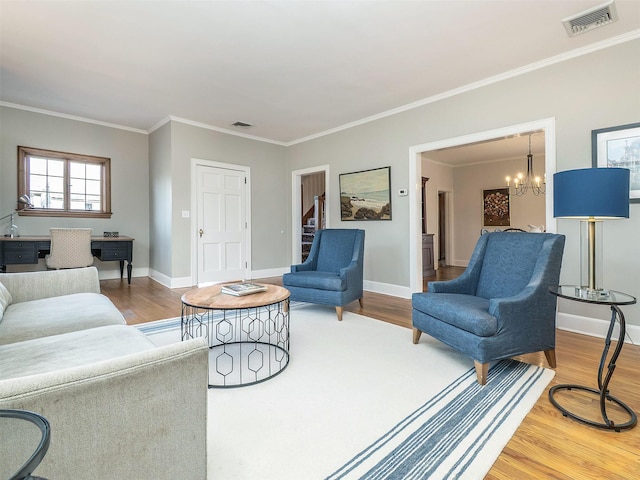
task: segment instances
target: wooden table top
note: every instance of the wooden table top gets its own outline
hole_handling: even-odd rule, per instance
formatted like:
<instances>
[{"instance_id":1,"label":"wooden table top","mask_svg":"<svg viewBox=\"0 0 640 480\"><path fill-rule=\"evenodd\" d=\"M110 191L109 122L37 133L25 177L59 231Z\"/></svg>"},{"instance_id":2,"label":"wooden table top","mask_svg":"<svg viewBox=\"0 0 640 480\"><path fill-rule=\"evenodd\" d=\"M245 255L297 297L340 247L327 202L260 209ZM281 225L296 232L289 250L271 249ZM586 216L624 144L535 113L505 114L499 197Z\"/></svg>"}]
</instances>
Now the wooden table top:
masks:
<instances>
[{"instance_id":1,"label":"wooden table top","mask_svg":"<svg viewBox=\"0 0 640 480\"><path fill-rule=\"evenodd\" d=\"M226 284L220 284L211 286L198 288L189 291L182 295L181 299L182 303L190 306L211 309L236 309L251 308L275 304L287 299L291 295L288 290L280 286L268 284L259 284L267 287L267 291L242 296L238 296L222 293L221 288Z\"/></svg>"}]
</instances>

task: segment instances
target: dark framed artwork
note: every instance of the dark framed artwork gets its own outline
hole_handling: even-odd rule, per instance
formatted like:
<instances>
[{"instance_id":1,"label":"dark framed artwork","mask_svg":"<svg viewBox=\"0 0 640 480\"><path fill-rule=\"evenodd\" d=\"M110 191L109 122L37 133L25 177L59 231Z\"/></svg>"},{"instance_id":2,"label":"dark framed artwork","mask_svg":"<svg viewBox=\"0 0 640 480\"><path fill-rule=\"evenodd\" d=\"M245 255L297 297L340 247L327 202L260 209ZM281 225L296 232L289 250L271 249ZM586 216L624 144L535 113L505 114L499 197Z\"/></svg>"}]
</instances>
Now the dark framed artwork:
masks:
<instances>
[{"instance_id":1,"label":"dark framed artwork","mask_svg":"<svg viewBox=\"0 0 640 480\"><path fill-rule=\"evenodd\" d=\"M483 190L483 226L510 226L510 203L509 188L497 188L495 189L487 189Z\"/></svg>"},{"instance_id":2,"label":"dark framed artwork","mask_svg":"<svg viewBox=\"0 0 640 480\"><path fill-rule=\"evenodd\" d=\"M339 174L339 184L341 199L341 220L350 221L391 220L390 166L374 169L343 174Z\"/></svg>"},{"instance_id":3,"label":"dark framed artwork","mask_svg":"<svg viewBox=\"0 0 640 480\"><path fill-rule=\"evenodd\" d=\"M629 198L630 203L640 203L640 123L634 123L625 125L592 130L592 166L603 168L626 168L630 170L630 187Z\"/></svg>"}]
</instances>

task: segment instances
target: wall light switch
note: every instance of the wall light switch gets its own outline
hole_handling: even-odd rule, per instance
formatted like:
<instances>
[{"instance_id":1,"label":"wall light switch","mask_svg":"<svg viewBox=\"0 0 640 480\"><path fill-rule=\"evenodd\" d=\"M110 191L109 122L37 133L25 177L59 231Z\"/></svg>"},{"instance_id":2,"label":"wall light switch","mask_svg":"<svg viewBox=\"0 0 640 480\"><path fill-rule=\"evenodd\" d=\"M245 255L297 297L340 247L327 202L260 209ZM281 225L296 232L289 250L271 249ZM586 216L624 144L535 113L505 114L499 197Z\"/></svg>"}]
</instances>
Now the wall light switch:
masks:
<instances>
[{"instance_id":1,"label":"wall light switch","mask_svg":"<svg viewBox=\"0 0 640 480\"><path fill-rule=\"evenodd\" d=\"M182 218L190 218L190 211L182 211Z\"/></svg>"},{"instance_id":2,"label":"wall light switch","mask_svg":"<svg viewBox=\"0 0 640 480\"><path fill-rule=\"evenodd\" d=\"M408 190L406 189L399 189L398 194L400 196L407 196L408 194Z\"/></svg>"}]
</instances>

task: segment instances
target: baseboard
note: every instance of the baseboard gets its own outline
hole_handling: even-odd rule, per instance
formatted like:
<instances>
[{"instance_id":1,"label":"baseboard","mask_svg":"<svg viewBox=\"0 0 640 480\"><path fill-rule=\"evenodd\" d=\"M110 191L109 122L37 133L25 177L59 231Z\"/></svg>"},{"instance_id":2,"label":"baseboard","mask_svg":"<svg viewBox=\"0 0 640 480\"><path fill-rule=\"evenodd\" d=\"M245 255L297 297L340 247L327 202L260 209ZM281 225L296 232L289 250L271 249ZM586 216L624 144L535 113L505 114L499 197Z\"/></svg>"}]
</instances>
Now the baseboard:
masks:
<instances>
[{"instance_id":1,"label":"baseboard","mask_svg":"<svg viewBox=\"0 0 640 480\"><path fill-rule=\"evenodd\" d=\"M365 291L366 291L404 298L411 299L412 291L410 287L406 287L390 284L378 282L369 281L365 280L363 283L363 287Z\"/></svg>"},{"instance_id":2,"label":"baseboard","mask_svg":"<svg viewBox=\"0 0 640 480\"><path fill-rule=\"evenodd\" d=\"M102 263L99 267L95 265L98 269L99 280L103 280L120 279L120 272L119 267L113 268L105 268L106 263ZM132 270L132 278L137 277L145 277L150 276L148 267L142 267L138 268L134 267ZM123 276L124 280L127 278L126 265Z\"/></svg>"},{"instance_id":3,"label":"baseboard","mask_svg":"<svg viewBox=\"0 0 640 480\"><path fill-rule=\"evenodd\" d=\"M599 319L560 312L557 313L557 328L563 330L595 337L605 338L610 324L608 320ZM631 343L636 345L640 345L640 326L626 324L626 334L625 343ZM619 334L619 327L617 322L613 334L613 338L617 338Z\"/></svg>"},{"instance_id":4,"label":"baseboard","mask_svg":"<svg viewBox=\"0 0 640 480\"><path fill-rule=\"evenodd\" d=\"M192 279L191 277L183 277L173 278L156 271L150 268L148 276L157 282L168 288L182 288L189 287L193 286Z\"/></svg>"}]
</instances>

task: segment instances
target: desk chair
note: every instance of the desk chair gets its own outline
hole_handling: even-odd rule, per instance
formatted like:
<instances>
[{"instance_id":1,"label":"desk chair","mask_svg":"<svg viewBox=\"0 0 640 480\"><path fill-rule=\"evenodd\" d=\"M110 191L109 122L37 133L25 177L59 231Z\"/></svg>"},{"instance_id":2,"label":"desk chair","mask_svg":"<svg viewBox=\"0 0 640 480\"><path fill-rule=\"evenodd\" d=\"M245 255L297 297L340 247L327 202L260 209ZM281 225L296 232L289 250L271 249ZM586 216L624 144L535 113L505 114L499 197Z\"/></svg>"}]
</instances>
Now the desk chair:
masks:
<instances>
[{"instance_id":1,"label":"desk chair","mask_svg":"<svg viewBox=\"0 0 640 480\"><path fill-rule=\"evenodd\" d=\"M45 262L48 269L81 268L93 265L93 256L91 250L91 241L92 229L88 228L50 228L51 243L50 254L45 256Z\"/></svg>"}]
</instances>

